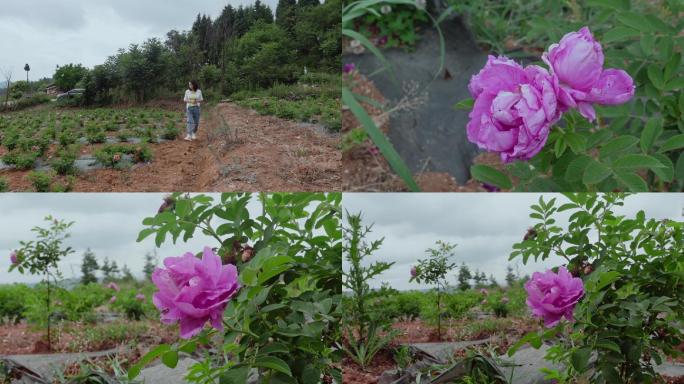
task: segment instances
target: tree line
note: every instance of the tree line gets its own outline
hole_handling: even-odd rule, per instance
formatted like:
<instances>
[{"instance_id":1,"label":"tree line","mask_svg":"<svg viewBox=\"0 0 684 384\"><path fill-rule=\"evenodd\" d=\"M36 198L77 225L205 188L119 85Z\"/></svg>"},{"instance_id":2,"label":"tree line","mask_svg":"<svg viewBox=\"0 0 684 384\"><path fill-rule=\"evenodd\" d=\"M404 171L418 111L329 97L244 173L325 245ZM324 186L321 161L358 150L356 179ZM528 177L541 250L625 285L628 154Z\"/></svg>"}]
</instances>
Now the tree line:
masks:
<instances>
[{"instance_id":1,"label":"tree line","mask_svg":"<svg viewBox=\"0 0 684 384\"><path fill-rule=\"evenodd\" d=\"M205 93L210 96L216 94L229 95L239 90L267 88L277 83L294 83L303 76L317 72L338 73L341 54L341 0L326 0L323 4L316 0L280 0L274 13L270 8L257 0L253 5L236 8L228 4L215 20L206 15L198 15L190 30L181 32L172 30L167 33L165 41L153 37L141 44L132 44L126 49L121 49L101 64L88 69L79 64L70 64L59 67L52 80L62 91L80 87L85 89L82 101L85 105L102 105L121 102L143 102L155 98L176 95L183 90L190 79L198 79Z\"/></svg>"},{"instance_id":2,"label":"tree line","mask_svg":"<svg viewBox=\"0 0 684 384\"><path fill-rule=\"evenodd\" d=\"M102 273L102 282L108 282L116 280L127 281L132 281L136 280L129 268L124 264L120 270L115 260L110 261L107 257L102 263L98 262L96 255L90 248L84 252L81 267L81 275L80 282L85 285L92 283L96 283L100 280L97 275L98 270ZM157 258L156 253L147 253L145 256L145 263L143 269L143 273L146 279L150 279L153 272L157 265Z\"/></svg>"}]
</instances>

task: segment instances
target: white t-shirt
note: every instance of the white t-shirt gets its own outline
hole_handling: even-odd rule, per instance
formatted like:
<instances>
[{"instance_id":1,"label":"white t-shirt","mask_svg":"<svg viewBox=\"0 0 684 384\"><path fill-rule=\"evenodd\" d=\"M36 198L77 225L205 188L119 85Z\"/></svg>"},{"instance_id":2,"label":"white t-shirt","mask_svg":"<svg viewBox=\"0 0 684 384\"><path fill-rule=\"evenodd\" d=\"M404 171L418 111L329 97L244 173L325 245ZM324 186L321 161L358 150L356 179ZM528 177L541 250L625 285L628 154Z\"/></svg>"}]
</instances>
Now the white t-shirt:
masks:
<instances>
[{"instance_id":1,"label":"white t-shirt","mask_svg":"<svg viewBox=\"0 0 684 384\"><path fill-rule=\"evenodd\" d=\"M196 106L200 106L200 104L203 100L202 92L198 88L198 90L194 92L190 90L186 90L184 98L184 102L186 102L186 107Z\"/></svg>"}]
</instances>

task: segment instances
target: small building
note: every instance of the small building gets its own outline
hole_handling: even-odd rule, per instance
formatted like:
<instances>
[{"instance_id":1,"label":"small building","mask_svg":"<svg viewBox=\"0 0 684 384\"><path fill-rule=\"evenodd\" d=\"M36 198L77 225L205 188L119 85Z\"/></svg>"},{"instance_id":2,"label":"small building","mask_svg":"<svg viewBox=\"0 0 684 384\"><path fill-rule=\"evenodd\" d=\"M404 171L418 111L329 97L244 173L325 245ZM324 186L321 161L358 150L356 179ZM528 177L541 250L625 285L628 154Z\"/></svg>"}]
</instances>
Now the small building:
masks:
<instances>
[{"instance_id":1,"label":"small building","mask_svg":"<svg viewBox=\"0 0 684 384\"><path fill-rule=\"evenodd\" d=\"M47 86L45 90L46 94L50 96L56 96L61 93L59 88L53 83Z\"/></svg>"}]
</instances>

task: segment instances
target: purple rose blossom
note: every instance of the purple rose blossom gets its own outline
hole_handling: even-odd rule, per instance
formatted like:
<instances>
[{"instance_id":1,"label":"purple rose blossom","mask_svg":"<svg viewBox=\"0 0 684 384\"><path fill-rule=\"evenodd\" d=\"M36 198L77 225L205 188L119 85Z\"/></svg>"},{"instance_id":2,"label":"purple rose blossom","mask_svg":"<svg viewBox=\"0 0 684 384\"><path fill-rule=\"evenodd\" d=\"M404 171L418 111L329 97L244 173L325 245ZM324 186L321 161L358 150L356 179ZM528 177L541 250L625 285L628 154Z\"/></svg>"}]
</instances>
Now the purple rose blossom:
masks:
<instances>
[{"instance_id":1,"label":"purple rose blossom","mask_svg":"<svg viewBox=\"0 0 684 384\"><path fill-rule=\"evenodd\" d=\"M414 278L417 276L417 268L416 266L412 266L411 270L410 271L411 277Z\"/></svg>"},{"instance_id":2,"label":"purple rose blossom","mask_svg":"<svg viewBox=\"0 0 684 384\"><path fill-rule=\"evenodd\" d=\"M107 288L113 289L114 291L119 292L120 290L119 286L115 283L114 282L110 282L107 286Z\"/></svg>"},{"instance_id":3,"label":"purple rose blossom","mask_svg":"<svg viewBox=\"0 0 684 384\"><path fill-rule=\"evenodd\" d=\"M345 63L343 66L343 73L348 74L354 71L355 69L355 64L353 63Z\"/></svg>"},{"instance_id":4,"label":"purple rose blossom","mask_svg":"<svg viewBox=\"0 0 684 384\"><path fill-rule=\"evenodd\" d=\"M573 321L573 311L575 306L584 294L583 284L581 278L574 278L565 267L561 266L556 274L551 269L544 273L535 272L530 280L524 285L528 295L526 302L535 317L543 317L545 326L549 328L555 326L564 316L568 321Z\"/></svg>"},{"instance_id":5,"label":"purple rose blossom","mask_svg":"<svg viewBox=\"0 0 684 384\"><path fill-rule=\"evenodd\" d=\"M488 290L484 288L482 288L481 290L480 288L480 293L486 296L487 294L488 296Z\"/></svg>"},{"instance_id":6,"label":"purple rose blossom","mask_svg":"<svg viewBox=\"0 0 684 384\"><path fill-rule=\"evenodd\" d=\"M185 339L190 338L200 332L208 320L215 329L223 330L222 320L223 312L228 302L240 289L237 269L233 264L222 265L220 257L215 254L210 247L205 247L201 261L191 253L187 253L180 257L169 257L164 260L165 268L156 268L152 275L152 280L159 290L153 296L153 302L162 314L161 321L167 324L180 322L180 336Z\"/></svg>"},{"instance_id":7,"label":"purple rose blossom","mask_svg":"<svg viewBox=\"0 0 684 384\"><path fill-rule=\"evenodd\" d=\"M543 147L547 140L552 124L559 120L560 112L557 107L557 96L552 77L546 69L532 65L524 68L517 63L505 57L496 58L490 55L484 68L476 75L472 77L468 86L471 94L475 100L473 108L469 115L470 120L467 125L467 136L470 141L487 151L499 152L503 162L510 162L514 160L528 160L535 156Z\"/></svg>"},{"instance_id":8,"label":"purple rose blossom","mask_svg":"<svg viewBox=\"0 0 684 384\"><path fill-rule=\"evenodd\" d=\"M135 297L136 300L141 301L145 301L145 295L141 294L143 293L138 293Z\"/></svg>"},{"instance_id":9,"label":"purple rose blossom","mask_svg":"<svg viewBox=\"0 0 684 384\"><path fill-rule=\"evenodd\" d=\"M11 263L14 265L18 264L18 260L17 253L18 252L14 251L12 253L11 251L10 257Z\"/></svg>"},{"instance_id":10,"label":"purple rose blossom","mask_svg":"<svg viewBox=\"0 0 684 384\"><path fill-rule=\"evenodd\" d=\"M585 26L578 31L568 33L556 44L552 44L542 56L542 60L548 65L558 90L559 107L563 112L570 108L576 108L586 118L591 121L595 119L595 113L592 103L608 105L625 103L634 96L635 89L633 79L623 69L603 69L604 57L600 43L594 40L589 28Z\"/></svg>"},{"instance_id":11,"label":"purple rose blossom","mask_svg":"<svg viewBox=\"0 0 684 384\"><path fill-rule=\"evenodd\" d=\"M109 301L112 304L116 302L117 298L117 296L112 296Z\"/></svg>"}]
</instances>

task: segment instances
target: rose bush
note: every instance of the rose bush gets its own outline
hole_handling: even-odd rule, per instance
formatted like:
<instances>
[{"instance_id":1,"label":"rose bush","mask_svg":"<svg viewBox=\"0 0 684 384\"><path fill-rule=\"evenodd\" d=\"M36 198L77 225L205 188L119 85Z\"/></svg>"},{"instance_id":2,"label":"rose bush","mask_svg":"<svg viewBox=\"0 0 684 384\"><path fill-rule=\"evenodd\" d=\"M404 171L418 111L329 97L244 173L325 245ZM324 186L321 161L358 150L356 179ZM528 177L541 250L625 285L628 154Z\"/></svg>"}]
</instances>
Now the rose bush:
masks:
<instances>
[{"instance_id":1,"label":"rose bush","mask_svg":"<svg viewBox=\"0 0 684 384\"><path fill-rule=\"evenodd\" d=\"M260 383L317 383L333 379L341 383L341 372L336 363L342 355L338 346L341 291L341 247L340 212L341 193L301 193L259 194L256 200L252 194L224 193L218 199L205 195L192 196L176 194L167 197L156 215L145 219L138 241L153 236L158 247L168 241L188 241L199 230L215 240L214 248L206 249L201 260L190 254L166 259L164 267L155 271L155 283L161 288L154 296L155 304L161 311L165 322L181 322L181 336L188 337L172 345L163 344L153 349L128 370L132 380L145 365L157 358L170 367L176 366L180 352L192 352L201 346L212 353L203 354L204 360L189 369L186 379L198 383L244 383L255 380ZM259 209L247 209L249 203L260 204ZM203 328L208 320L216 328Z\"/></svg>"},{"instance_id":2,"label":"rose bush","mask_svg":"<svg viewBox=\"0 0 684 384\"><path fill-rule=\"evenodd\" d=\"M650 383L658 379L653 364L661 364L665 358L681 355L676 349L682 340L681 321L684 317L684 222L668 219L648 219L642 210L632 217L617 215L613 209L624 204L625 195L614 193L604 194L565 194L568 201L557 207L556 198L546 201L540 197L538 204L533 204L531 217L538 222L514 248L510 258L521 258L524 264L531 259L542 260L552 257L561 258L564 264L557 273L539 274L527 283L528 300L536 314L543 316L547 325L553 327L544 332L528 334L508 351L511 356L522 344L529 343L538 348L544 340L554 342L546 357L565 366L563 371L550 372L550 377L563 383L581 378L593 383ZM568 224L555 222L559 212L570 212ZM559 322L560 315L575 319L573 323Z\"/></svg>"}]
</instances>

